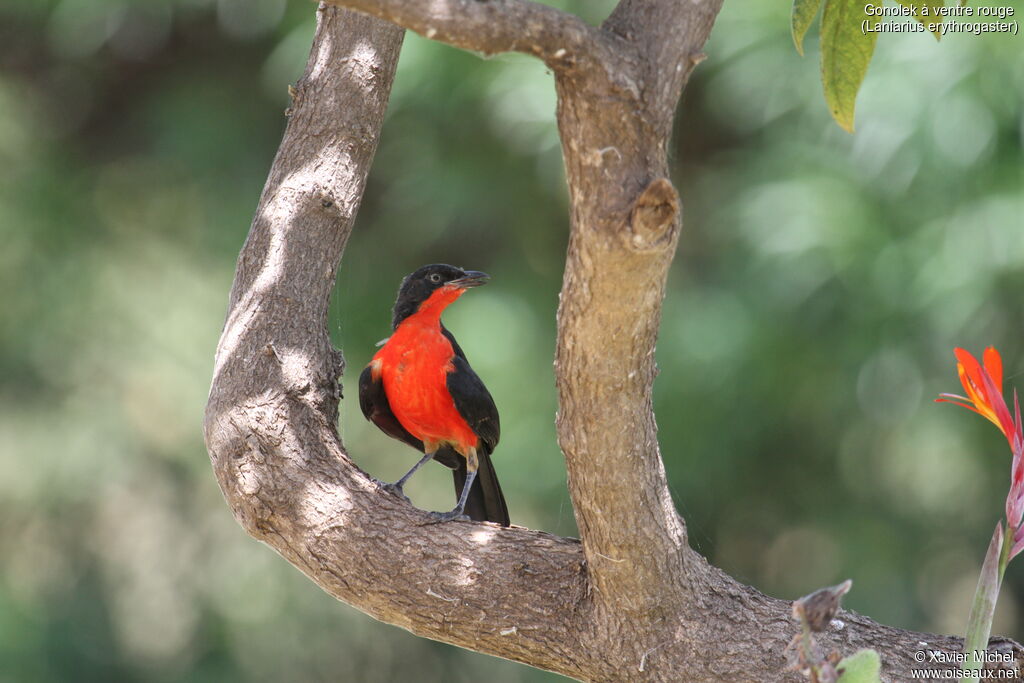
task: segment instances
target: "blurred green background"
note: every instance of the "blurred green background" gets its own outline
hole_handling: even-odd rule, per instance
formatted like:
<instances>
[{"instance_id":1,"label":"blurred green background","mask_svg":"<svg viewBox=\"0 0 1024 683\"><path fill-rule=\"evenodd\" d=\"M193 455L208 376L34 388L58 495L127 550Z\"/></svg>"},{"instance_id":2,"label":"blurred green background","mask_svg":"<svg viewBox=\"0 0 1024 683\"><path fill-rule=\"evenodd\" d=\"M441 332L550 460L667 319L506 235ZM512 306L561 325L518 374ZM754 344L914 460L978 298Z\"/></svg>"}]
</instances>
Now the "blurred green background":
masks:
<instances>
[{"instance_id":1,"label":"blurred green background","mask_svg":"<svg viewBox=\"0 0 1024 683\"><path fill-rule=\"evenodd\" d=\"M201 417L235 261L285 122L288 85L300 76L313 31L313 4L280 0L6 0L0 8L0 525L0 681L541 681L559 677L416 638L337 603L234 523L214 481L201 437ZM958 391L952 347L1002 349L1010 385L1024 386L1024 155L1024 37L883 35L859 101L857 134L845 135L828 117L819 85L816 38L801 60L789 40L787 4L728 1L681 107L671 155L687 214L664 314L656 398L666 470L695 547L717 565L767 593L789 599L852 576L847 606L899 627L960 633L983 554L1008 486L1006 442L982 419L930 400L940 391ZM567 231L567 210L550 75L534 60L509 55L486 60L408 36L381 144L331 307L331 332L349 360L342 431L353 457L373 475L391 480L412 464L413 453L362 421L353 380L388 330L389 309L401 276L426 262L443 261L489 271L494 282L460 301L445 317L502 409L503 439L495 459L515 522L571 536L575 526L554 434L554 319ZM1024 561L1009 568L995 631L1021 638ZM450 478L434 467L408 489L420 506L445 510L451 503ZM611 6L604 1L563 5L597 23Z\"/></svg>"}]
</instances>

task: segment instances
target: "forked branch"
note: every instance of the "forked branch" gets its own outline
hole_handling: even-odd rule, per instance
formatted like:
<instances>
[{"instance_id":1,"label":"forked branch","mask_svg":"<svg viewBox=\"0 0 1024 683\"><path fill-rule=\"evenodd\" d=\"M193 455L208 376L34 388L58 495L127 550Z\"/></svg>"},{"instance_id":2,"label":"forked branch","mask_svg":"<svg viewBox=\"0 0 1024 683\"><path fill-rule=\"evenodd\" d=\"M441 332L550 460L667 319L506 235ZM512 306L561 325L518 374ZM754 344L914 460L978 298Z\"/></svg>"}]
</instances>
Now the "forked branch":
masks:
<instances>
[{"instance_id":1,"label":"forked branch","mask_svg":"<svg viewBox=\"0 0 1024 683\"><path fill-rule=\"evenodd\" d=\"M655 346L666 274L681 232L681 203L668 178L665 145L677 97L707 37L721 0L625 0L602 28L593 28L562 12L523 0L331 0L376 16L322 7L307 69L296 89L290 120L239 260L206 413L205 434L215 474L238 521L332 595L379 619L421 635L587 680L798 681L783 653L796 628L788 605L731 580L690 549L668 493L651 406ZM517 50L538 56L554 69L559 96L558 117L572 205L570 243L560 309L556 374L560 399L558 426L583 543L521 528L462 522L423 526L426 515L380 489L347 457L336 429L342 356L331 346L326 327L328 301L380 133L402 37L396 24L480 53ZM886 628L855 614L840 613L841 624L821 636L821 644L846 652L867 646L880 650L888 674L898 680L909 677L914 649L956 650L958 640Z\"/></svg>"}]
</instances>

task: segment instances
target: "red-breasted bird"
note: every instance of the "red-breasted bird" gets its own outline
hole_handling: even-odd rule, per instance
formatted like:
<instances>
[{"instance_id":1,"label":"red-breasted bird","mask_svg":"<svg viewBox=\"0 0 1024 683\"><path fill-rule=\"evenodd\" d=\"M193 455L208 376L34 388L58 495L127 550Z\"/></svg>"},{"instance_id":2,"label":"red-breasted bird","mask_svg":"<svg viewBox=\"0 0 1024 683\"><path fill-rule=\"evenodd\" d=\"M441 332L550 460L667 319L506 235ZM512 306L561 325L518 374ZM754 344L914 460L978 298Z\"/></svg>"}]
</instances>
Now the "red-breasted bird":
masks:
<instances>
[{"instance_id":1,"label":"red-breasted bird","mask_svg":"<svg viewBox=\"0 0 1024 683\"><path fill-rule=\"evenodd\" d=\"M403 484L431 458L452 469L458 501L454 509L446 513L432 513L437 521L447 521L466 515L471 519L510 525L507 508L490 456L500 437L499 415L492 397L470 365L455 338L440 321L441 313L469 288L484 284L490 277L483 272L463 270L446 264L431 264L417 270L403 279L393 311L393 332L361 374L359 384L360 406L365 417L388 435L411 446L424 454L418 463L394 484L385 484L385 488L402 496Z\"/></svg>"}]
</instances>

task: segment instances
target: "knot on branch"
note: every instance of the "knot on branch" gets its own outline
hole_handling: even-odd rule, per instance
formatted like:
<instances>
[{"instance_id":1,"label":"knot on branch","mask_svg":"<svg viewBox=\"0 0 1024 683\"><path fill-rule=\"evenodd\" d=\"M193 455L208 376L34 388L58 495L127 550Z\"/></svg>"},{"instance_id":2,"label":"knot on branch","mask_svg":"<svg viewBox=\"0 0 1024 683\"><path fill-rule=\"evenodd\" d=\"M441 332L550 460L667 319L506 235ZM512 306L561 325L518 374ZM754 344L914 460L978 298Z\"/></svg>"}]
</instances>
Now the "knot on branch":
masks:
<instances>
[{"instance_id":1,"label":"knot on branch","mask_svg":"<svg viewBox=\"0 0 1024 683\"><path fill-rule=\"evenodd\" d=\"M677 230L679 211L679 196L669 180L662 177L651 181L634 202L630 216L631 248L636 251L657 251L670 245Z\"/></svg>"},{"instance_id":2,"label":"knot on branch","mask_svg":"<svg viewBox=\"0 0 1024 683\"><path fill-rule=\"evenodd\" d=\"M335 217L342 217L344 214L344 208L329 189L318 187L315 192L313 198L314 202L319 202L319 206L322 211L328 215L332 215Z\"/></svg>"}]
</instances>

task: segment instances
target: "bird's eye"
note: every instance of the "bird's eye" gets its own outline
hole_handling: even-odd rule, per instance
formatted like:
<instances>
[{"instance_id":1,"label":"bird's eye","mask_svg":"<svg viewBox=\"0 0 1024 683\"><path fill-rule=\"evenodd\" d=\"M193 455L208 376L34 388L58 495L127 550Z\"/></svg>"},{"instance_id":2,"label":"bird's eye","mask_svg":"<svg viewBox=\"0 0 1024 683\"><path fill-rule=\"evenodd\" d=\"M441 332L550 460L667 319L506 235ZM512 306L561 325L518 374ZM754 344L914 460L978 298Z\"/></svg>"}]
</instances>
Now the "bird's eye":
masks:
<instances>
[{"instance_id":1,"label":"bird's eye","mask_svg":"<svg viewBox=\"0 0 1024 683\"><path fill-rule=\"evenodd\" d=\"M429 276L430 281L437 283L441 282L442 279L439 273L434 273Z\"/></svg>"}]
</instances>

